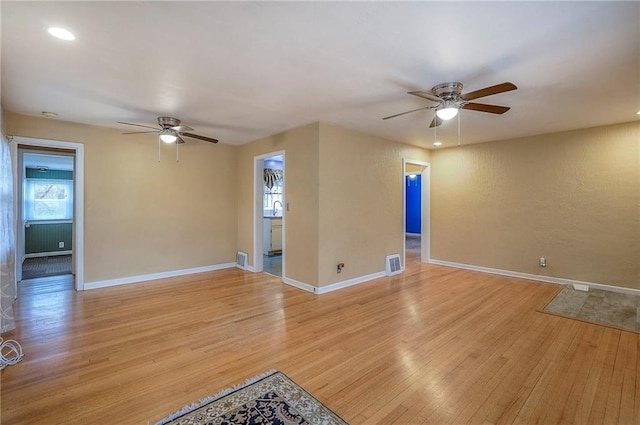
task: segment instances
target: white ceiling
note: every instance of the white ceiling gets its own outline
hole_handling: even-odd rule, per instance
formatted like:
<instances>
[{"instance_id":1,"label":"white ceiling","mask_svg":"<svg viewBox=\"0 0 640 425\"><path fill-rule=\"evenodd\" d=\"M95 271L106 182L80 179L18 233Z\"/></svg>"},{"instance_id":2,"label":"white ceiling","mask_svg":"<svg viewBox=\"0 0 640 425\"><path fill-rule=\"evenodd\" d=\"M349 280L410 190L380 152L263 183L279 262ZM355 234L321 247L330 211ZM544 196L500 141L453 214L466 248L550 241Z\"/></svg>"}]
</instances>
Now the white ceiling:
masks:
<instances>
[{"instance_id":1,"label":"white ceiling","mask_svg":"<svg viewBox=\"0 0 640 425\"><path fill-rule=\"evenodd\" d=\"M133 130L115 122L124 121L154 125L157 115L175 116L196 129L195 133L221 139L221 143L240 144L318 120L395 140L431 148L435 133L428 126L434 112L423 111L384 121L380 118L433 103L405 93L410 90L427 90L440 82L461 81L465 92L508 81L518 85L518 90L476 100L513 107L504 116L463 110L461 121L462 143L472 143L638 120L640 107L640 2L117 2L1 2L2 60L1 101L6 110L37 116L43 111L57 112L62 120ZM73 43L55 39L46 32L49 26L64 26L77 36ZM455 123L447 122L437 132L447 146L455 143Z\"/></svg>"}]
</instances>

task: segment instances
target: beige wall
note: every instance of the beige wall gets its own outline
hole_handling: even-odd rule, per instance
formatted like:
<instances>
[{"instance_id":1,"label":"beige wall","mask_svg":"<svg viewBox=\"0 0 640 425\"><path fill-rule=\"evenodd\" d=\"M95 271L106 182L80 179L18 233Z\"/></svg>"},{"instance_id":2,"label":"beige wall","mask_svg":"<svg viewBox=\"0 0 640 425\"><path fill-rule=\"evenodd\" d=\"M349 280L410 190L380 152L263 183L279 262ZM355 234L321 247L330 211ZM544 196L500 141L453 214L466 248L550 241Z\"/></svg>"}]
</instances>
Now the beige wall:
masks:
<instances>
[{"instance_id":1,"label":"beige wall","mask_svg":"<svg viewBox=\"0 0 640 425\"><path fill-rule=\"evenodd\" d=\"M521 272L636 288L640 287L640 123L624 124L439 150L432 152L432 223L431 256L435 259ZM547 268L538 268L538 257L547 257Z\"/></svg>"},{"instance_id":2,"label":"beige wall","mask_svg":"<svg viewBox=\"0 0 640 425\"><path fill-rule=\"evenodd\" d=\"M292 208L286 215L286 271L288 278L319 287L383 271L385 256L402 251L402 158L431 162L431 257L436 259L494 268L629 287L640 289L640 123L633 123L438 150L432 152L323 123L315 123L237 147L193 141L181 147L181 162L176 164L174 146L162 146L162 162L157 163L157 143L154 135L122 136L120 130L6 113L7 134L84 143L85 151L85 282L89 282L234 262L236 249L250 253L249 263L253 265L253 157L281 150L286 151L285 176L286 200ZM537 267L538 257L547 257L548 268ZM346 263L342 274L336 274L336 263Z\"/></svg>"},{"instance_id":3,"label":"beige wall","mask_svg":"<svg viewBox=\"0 0 640 425\"><path fill-rule=\"evenodd\" d=\"M386 255L401 254L404 241L403 216L404 177L402 165L402 158L428 162L430 153L425 149L380 138L328 124L320 124L320 188L319 193L320 205L319 228L320 239L319 276L319 286L326 285L384 271ZM337 274L336 265L343 262L345 266L341 274Z\"/></svg>"},{"instance_id":4,"label":"beige wall","mask_svg":"<svg viewBox=\"0 0 640 425\"><path fill-rule=\"evenodd\" d=\"M285 186L286 200L292 209L285 213L285 236L286 276L297 281L319 287L383 271L385 255L402 252L403 234L403 181L402 158L428 161L427 150L371 136L324 123L315 123L238 147L238 248L250 254L250 264L255 264L252 257L253 231L253 157L285 149ZM336 264L344 262L346 266L341 274L336 273Z\"/></svg>"},{"instance_id":5,"label":"beige wall","mask_svg":"<svg viewBox=\"0 0 640 425\"><path fill-rule=\"evenodd\" d=\"M286 276L297 281L316 286L318 277L318 133L319 124L315 123L262 139L238 147L237 166L238 196L238 250L249 253L249 264L255 265L253 254L253 207L254 157L282 150L286 151L284 172L286 201L290 206L290 211L285 212L285 222Z\"/></svg>"},{"instance_id":6,"label":"beige wall","mask_svg":"<svg viewBox=\"0 0 640 425\"><path fill-rule=\"evenodd\" d=\"M424 166L412 164L406 164L406 172L418 174L422 172L424 168Z\"/></svg>"},{"instance_id":7,"label":"beige wall","mask_svg":"<svg viewBox=\"0 0 640 425\"><path fill-rule=\"evenodd\" d=\"M180 163L175 162L175 145L162 145L162 162L157 161L157 138L153 135L121 136L122 130L85 125L8 113L8 134L20 136L83 143L85 148L84 212L85 216L85 283L97 281L235 262L237 211L236 188L236 150L232 146L188 140L180 149Z\"/></svg>"}]
</instances>

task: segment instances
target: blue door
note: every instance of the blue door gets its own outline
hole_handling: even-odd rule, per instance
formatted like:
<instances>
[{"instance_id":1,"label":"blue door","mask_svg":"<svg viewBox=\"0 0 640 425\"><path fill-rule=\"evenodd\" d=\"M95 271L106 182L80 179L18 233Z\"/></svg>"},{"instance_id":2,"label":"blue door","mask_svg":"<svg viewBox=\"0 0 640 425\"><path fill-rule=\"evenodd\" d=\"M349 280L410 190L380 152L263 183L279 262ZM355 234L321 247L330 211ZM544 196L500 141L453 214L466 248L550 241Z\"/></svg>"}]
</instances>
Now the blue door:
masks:
<instances>
[{"instance_id":1,"label":"blue door","mask_svg":"<svg viewBox=\"0 0 640 425\"><path fill-rule=\"evenodd\" d=\"M421 234L421 176L418 175L405 176L406 206L406 232L408 233Z\"/></svg>"}]
</instances>

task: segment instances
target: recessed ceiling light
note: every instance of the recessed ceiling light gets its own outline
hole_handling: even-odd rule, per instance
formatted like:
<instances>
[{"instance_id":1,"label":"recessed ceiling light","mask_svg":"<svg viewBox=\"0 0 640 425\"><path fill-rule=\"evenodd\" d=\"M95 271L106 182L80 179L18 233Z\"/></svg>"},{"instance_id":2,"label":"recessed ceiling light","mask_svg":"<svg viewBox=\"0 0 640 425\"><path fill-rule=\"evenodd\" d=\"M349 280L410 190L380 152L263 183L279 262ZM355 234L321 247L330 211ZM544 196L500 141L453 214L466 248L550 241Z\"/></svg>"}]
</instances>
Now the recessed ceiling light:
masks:
<instances>
[{"instance_id":1,"label":"recessed ceiling light","mask_svg":"<svg viewBox=\"0 0 640 425\"><path fill-rule=\"evenodd\" d=\"M69 31L65 29L57 27L52 27L48 29L48 32L53 36L60 39L70 41L75 40L75 36Z\"/></svg>"},{"instance_id":2,"label":"recessed ceiling light","mask_svg":"<svg viewBox=\"0 0 640 425\"><path fill-rule=\"evenodd\" d=\"M43 111L41 114L45 117L50 118L57 118L58 116L58 114L54 112Z\"/></svg>"},{"instance_id":3,"label":"recessed ceiling light","mask_svg":"<svg viewBox=\"0 0 640 425\"><path fill-rule=\"evenodd\" d=\"M438 147L442 145L442 142L434 142L433 145L434 147Z\"/></svg>"}]
</instances>

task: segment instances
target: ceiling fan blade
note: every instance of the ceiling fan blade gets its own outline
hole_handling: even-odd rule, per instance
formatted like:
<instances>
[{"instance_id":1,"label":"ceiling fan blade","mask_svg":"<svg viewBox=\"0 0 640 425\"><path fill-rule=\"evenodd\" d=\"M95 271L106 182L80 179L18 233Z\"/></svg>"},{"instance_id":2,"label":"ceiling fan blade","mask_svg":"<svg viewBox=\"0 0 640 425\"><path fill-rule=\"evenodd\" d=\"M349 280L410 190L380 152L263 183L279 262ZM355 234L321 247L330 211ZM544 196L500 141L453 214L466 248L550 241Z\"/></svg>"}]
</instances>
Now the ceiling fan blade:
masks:
<instances>
[{"instance_id":1,"label":"ceiling fan blade","mask_svg":"<svg viewBox=\"0 0 640 425\"><path fill-rule=\"evenodd\" d=\"M190 133L182 133L181 131L180 135L205 141L213 143L218 143L218 140L204 136L194 134Z\"/></svg>"},{"instance_id":2,"label":"ceiling fan blade","mask_svg":"<svg viewBox=\"0 0 640 425\"><path fill-rule=\"evenodd\" d=\"M412 91L407 93L413 95L436 102L442 102L443 99L440 98L430 93L422 91Z\"/></svg>"},{"instance_id":3,"label":"ceiling fan blade","mask_svg":"<svg viewBox=\"0 0 640 425\"><path fill-rule=\"evenodd\" d=\"M172 129L178 132L184 132L193 131L194 129L185 125L176 125L178 126L169 127Z\"/></svg>"},{"instance_id":4,"label":"ceiling fan blade","mask_svg":"<svg viewBox=\"0 0 640 425\"><path fill-rule=\"evenodd\" d=\"M156 131L146 131L130 132L126 132L122 133L123 135L136 134L156 133L158 133L158 130L154 130Z\"/></svg>"},{"instance_id":5,"label":"ceiling fan blade","mask_svg":"<svg viewBox=\"0 0 640 425\"><path fill-rule=\"evenodd\" d=\"M510 107L501 106L477 103L471 103L473 102L464 104L461 108L471 110L491 113L496 114L503 114L509 110L510 110Z\"/></svg>"},{"instance_id":6,"label":"ceiling fan blade","mask_svg":"<svg viewBox=\"0 0 640 425\"><path fill-rule=\"evenodd\" d=\"M471 100L496 94L505 92L517 89L517 88L514 84L509 82L505 82L500 84L488 87L461 95L461 99L466 100Z\"/></svg>"},{"instance_id":7,"label":"ceiling fan blade","mask_svg":"<svg viewBox=\"0 0 640 425\"><path fill-rule=\"evenodd\" d=\"M428 107L423 107L408 111L402 113L396 114L382 118L384 120L397 117L400 116L414 112L426 109L431 109L435 107L436 106L426 106Z\"/></svg>"},{"instance_id":8,"label":"ceiling fan blade","mask_svg":"<svg viewBox=\"0 0 640 425\"><path fill-rule=\"evenodd\" d=\"M157 131L161 130L157 127L154 127L132 123L124 122L117 121L117 123L122 124L135 126L147 128L153 129Z\"/></svg>"},{"instance_id":9,"label":"ceiling fan blade","mask_svg":"<svg viewBox=\"0 0 640 425\"><path fill-rule=\"evenodd\" d=\"M431 123L429 127L432 128L438 126L439 126L442 124L443 120L436 116L435 116Z\"/></svg>"}]
</instances>

